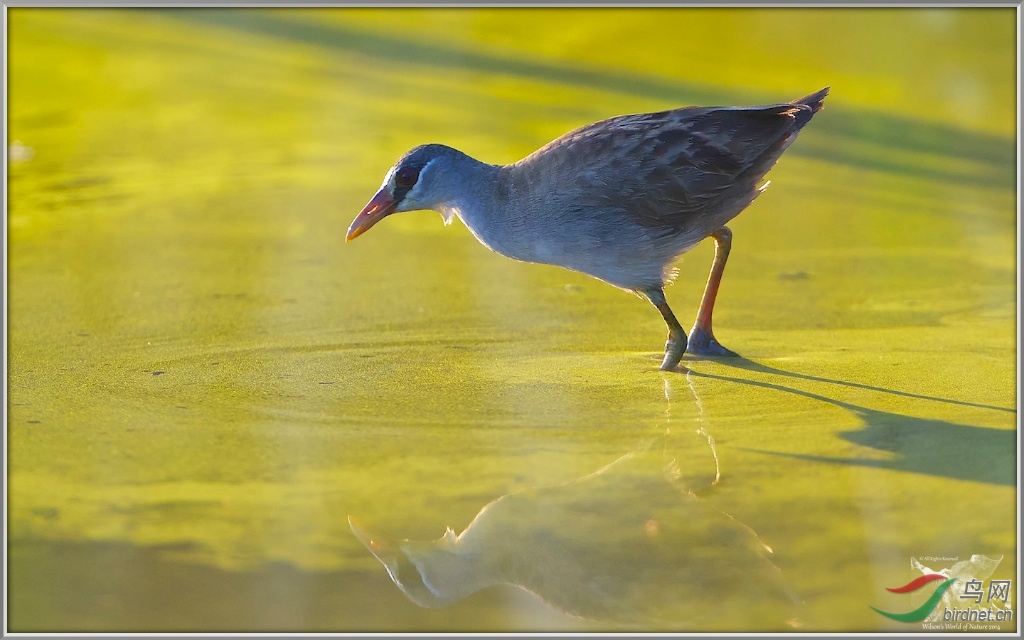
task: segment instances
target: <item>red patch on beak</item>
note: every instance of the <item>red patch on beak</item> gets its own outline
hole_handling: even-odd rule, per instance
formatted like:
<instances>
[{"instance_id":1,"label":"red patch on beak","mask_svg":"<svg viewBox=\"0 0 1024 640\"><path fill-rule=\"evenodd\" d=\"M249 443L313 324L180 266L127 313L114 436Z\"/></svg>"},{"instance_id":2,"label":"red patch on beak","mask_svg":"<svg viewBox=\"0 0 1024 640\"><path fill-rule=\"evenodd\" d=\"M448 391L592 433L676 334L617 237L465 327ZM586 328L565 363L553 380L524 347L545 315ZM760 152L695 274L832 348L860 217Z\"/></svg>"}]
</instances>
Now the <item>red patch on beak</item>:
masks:
<instances>
[{"instance_id":1,"label":"red patch on beak","mask_svg":"<svg viewBox=\"0 0 1024 640\"><path fill-rule=\"evenodd\" d=\"M351 224L346 235L346 242L352 240L371 228L375 224L388 215L394 212L394 208L398 202L383 188L376 194L356 217Z\"/></svg>"}]
</instances>

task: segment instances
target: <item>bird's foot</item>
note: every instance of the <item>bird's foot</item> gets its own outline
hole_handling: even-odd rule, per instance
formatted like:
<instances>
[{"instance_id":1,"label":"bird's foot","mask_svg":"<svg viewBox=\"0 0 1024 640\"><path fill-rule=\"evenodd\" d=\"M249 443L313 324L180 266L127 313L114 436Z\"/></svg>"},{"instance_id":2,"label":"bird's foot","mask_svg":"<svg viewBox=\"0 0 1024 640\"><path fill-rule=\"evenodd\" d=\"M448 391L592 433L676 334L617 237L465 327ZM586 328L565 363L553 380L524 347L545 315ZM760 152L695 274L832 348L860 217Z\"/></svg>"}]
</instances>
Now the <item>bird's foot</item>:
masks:
<instances>
[{"instance_id":1,"label":"bird's foot","mask_svg":"<svg viewBox=\"0 0 1024 640\"><path fill-rule=\"evenodd\" d=\"M739 354L725 347L719 343L711 332L695 325L690 334L686 351L694 355L707 356L734 357L738 357Z\"/></svg>"},{"instance_id":2,"label":"bird's foot","mask_svg":"<svg viewBox=\"0 0 1024 640\"><path fill-rule=\"evenodd\" d=\"M665 346L665 357L659 369L667 371L675 370L687 349L687 336L684 334L679 336L670 336Z\"/></svg>"}]
</instances>

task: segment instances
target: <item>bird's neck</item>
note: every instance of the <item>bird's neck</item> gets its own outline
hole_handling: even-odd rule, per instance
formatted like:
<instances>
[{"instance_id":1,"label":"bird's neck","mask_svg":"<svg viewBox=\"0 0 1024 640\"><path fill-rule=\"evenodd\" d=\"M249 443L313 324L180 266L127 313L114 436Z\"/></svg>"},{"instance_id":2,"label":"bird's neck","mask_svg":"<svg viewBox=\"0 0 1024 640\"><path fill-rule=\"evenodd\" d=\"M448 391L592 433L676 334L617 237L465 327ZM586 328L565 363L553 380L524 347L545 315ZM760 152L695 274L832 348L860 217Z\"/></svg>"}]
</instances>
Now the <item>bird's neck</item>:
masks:
<instances>
[{"instance_id":1,"label":"bird's neck","mask_svg":"<svg viewBox=\"0 0 1024 640\"><path fill-rule=\"evenodd\" d=\"M503 222L507 217L509 200L508 193L508 177L506 167L483 163L469 156L464 155L456 160L458 166L449 174L459 181L447 191L453 195L439 204L437 209L444 219L445 224L449 224L454 217L458 217L480 242L493 249L500 252Z\"/></svg>"}]
</instances>

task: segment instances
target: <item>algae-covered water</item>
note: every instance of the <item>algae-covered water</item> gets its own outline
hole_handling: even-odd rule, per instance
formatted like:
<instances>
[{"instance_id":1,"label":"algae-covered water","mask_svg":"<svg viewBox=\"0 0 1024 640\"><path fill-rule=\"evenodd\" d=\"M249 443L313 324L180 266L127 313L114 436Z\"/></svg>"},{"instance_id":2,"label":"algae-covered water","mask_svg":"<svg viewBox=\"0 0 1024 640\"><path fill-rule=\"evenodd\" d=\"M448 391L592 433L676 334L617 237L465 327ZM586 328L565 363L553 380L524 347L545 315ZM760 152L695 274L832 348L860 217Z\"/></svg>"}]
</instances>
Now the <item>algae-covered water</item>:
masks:
<instances>
[{"instance_id":1,"label":"algae-covered water","mask_svg":"<svg viewBox=\"0 0 1024 640\"><path fill-rule=\"evenodd\" d=\"M325 9L125 10L9 9L8 13L8 626L11 631L469 631L688 630L917 631L950 608L1016 609L1018 584L1016 298L1015 9ZM769 191L731 224L735 243L716 308L716 335L739 359L684 359L680 372L658 371L665 327L652 305L578 273L504 259L428 211L392 216L349 245L343 233L397 156L421 142L444 142L488 162L511 162L574 127L609 116L693 104L757 104L795 99L828 85L832 95L772 173ZM685 256L669 302L689 327L712 259L710 241ZM958 578L928 620L901 623L871 609L903 615L925 604L936 583L903 595L886 591L940 570ZM981 582L979 602L961 597L970 581ZM1016 619L988 626L1014 632Z\"/></svg>"}]
</instances>

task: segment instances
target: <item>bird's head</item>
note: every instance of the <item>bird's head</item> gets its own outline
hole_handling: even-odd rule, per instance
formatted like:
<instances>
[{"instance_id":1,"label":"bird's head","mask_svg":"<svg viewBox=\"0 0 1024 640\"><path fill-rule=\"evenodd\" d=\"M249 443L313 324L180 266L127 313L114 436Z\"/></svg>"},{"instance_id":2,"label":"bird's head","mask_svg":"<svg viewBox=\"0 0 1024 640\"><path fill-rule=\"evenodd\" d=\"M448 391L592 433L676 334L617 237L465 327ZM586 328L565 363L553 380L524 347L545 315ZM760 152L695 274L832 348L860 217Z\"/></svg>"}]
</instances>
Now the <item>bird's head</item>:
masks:
<instances>
[{"instance_id":1,"label":"bird's head","mask_svg":"<svg viewBox=\"0 0 1024 640\"><path fill-rule=\"evenodd\" d=\"M445 170L460 152L443 145L430 144L417 147L402 156L386 174L379 190L350 224L346 237L346 242L356 238L389 214L409 211L434 209L443 213L448 196L445 186Z\"/></svg>"}]
</instances>

